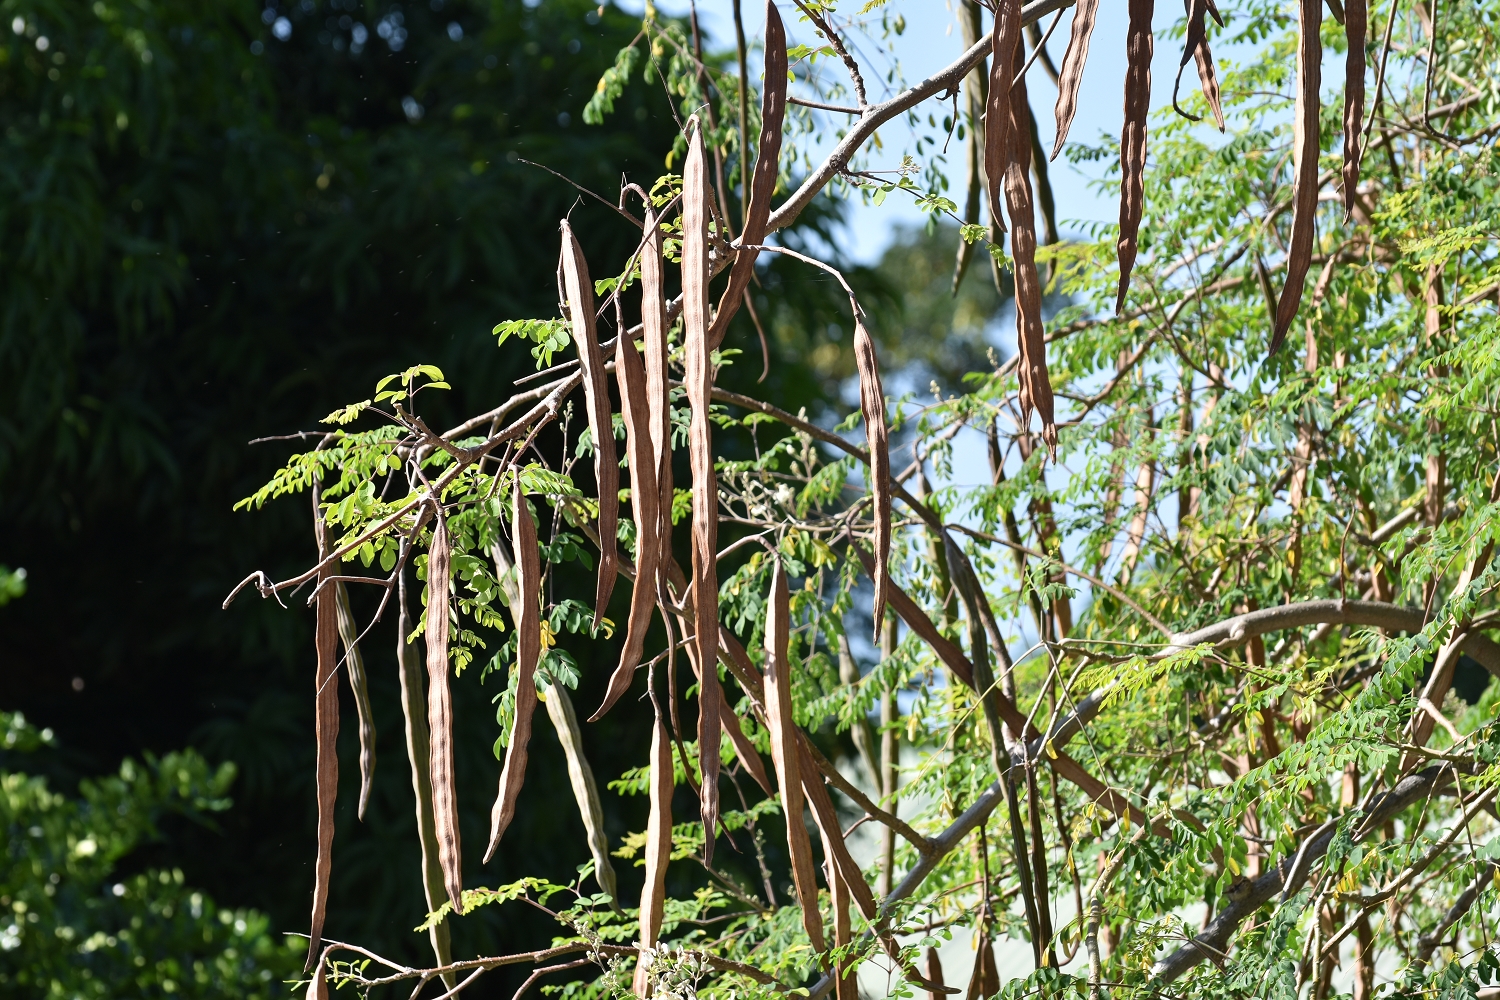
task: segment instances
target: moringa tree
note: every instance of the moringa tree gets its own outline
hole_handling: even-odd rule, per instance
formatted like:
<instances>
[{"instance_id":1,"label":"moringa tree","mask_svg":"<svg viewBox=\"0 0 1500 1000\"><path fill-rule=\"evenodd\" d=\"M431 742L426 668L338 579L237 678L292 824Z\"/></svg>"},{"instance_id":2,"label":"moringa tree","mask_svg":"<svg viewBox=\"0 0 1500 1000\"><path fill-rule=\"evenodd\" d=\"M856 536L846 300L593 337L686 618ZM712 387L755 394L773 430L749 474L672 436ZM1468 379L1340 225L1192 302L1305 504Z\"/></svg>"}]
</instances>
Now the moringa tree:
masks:
<instances>
[{"instance_id":1,"label":"moringa tree","mask_svg":"<svg viewBox=\"0 0 1500 1000\"><path fill-rule=\"evenodd\" d=\"M246 505L309 493L320 560L294 577L245 579L266 598L305 593L317 610L319 853L308 965L311 997L346 983L455 994L493 968L527 966L529 978L589 967L588 995L858 994L861 965L889 969L892 994L952 994L932 946L962 927L977 943L966 995L1275 996L1472 995L1494 976L1497 777L1494 523L1500 510L1493 120L1494 15L1475 6L1388 8L1299 0L1294 25L1277 5L1189 3L1181 68L1195 61L1203 94L1148 116L1154 29L1151 0L1131 1L1118 226L1093 241L1057 242L1044 153L1025 87L1067 2L1001 0L991 16L963 6L967 49L942 73L874 101L861 57L895 18L877 2L853 17L799 2L801 45L767 5L758 109L741 22L736 70L704 60L698 32L648 15L584 113L597 121L638 69L682 99L683 129L663 177L623 185L615 210L641 233L628 260L588 262L564 219L557 281L562 317L497 326L502 349L530 342L540 374L492 408L441 432L423 419L422 396L448 387L436 367L411 367L344 409ZM896 191L959 223L958 279L978 246L1015 287L1016 352L969 376L963 394L887 398L868 316L849 292L860 410L836 428L715 385L731 316L769 305L751 292L758 256L776 252L844 284L818 257L767 241L828 189L877 200ZM436 963L412 969L324 936L341 673L356 692L366 782L375 757L363 679L375 622L394 620ZM569 886L534 877L492 888L473 885L477 851L461 843L452 781L451 704L465 668L498 680L497 790L484 857L527 849L510 836L539 703L562 739L592 859ZM520 900L553 915L564 930L548 950L465 957L449 954L445 927L474 908ZM584 759L579 714L599 717L626 695L649 702L654 719L648 760ZM604 703L573 708L578 670L555 643L561 632L624 636ZM964 94L967 110L943 122L969 150L964 206L942 195L936 154L915 113ZM1061 65L1056 151L1063 147L1097 5L1082 0ZM650 799L648 828L610 845L600 823L599 769L613 791ZM866 143L904 117L919 129L899 171L882 173ZM1252 56L1219 76L1204 27L1209 14ZM1035 971L1002 983L992 941L1029 940ZM598 568L594 595L557 593L553 567L575 559ZM1323 109L1323 43L1346 52L1343 100ZM879 828L874 860L862 865L847 845L847 818ZM857 761L831 761L811 737L830 728L852 734ZM346 593L357 585L377 590L375 620L356 621ZM808 155L824 115L845 124L821 161ZM756 880L725 869L725 851L755 860ZM688 893L667 893L667 869L696 872ZM614 870L617 858L644 861L643 887ZM630 590L622 625L606 617L615 588ZM1114 160L1114 142L1074 155ZM1043 290L1068 304L1044 316Z\"/></svg>"}]
</instances>

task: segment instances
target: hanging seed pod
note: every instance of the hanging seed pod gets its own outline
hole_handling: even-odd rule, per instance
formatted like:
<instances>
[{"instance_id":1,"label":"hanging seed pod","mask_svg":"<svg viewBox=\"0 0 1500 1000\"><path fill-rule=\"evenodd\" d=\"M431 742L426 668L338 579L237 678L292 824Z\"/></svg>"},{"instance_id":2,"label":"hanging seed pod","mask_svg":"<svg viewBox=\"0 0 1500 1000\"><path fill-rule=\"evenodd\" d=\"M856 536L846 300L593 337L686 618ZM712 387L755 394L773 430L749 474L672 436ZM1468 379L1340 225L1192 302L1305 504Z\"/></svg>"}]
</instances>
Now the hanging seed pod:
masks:
<instances>
[{"instance_id":1,"label":"hanging seed pod","mask_svg":"<svg viewBox=\"0 0 1500 1000\"><path fill-rule=\"evenodd\" d=\"M1060 69L1058 95L1055 107L1056 137L1050 159L1055 160L1064 145L1077 109L1077 98L1082 75L1088 55L1092 32L1096 21L1099 0L1079 0L1076 6L1071 28L1070 38Z\"/></svg>"},{"instance_id":2,"label":"hanging seed pod","mask_svg":"<svg viewBox=\"0 0 1500 1000\"><path fill-rule=\"evenodd\" d=\"M648 997L649 950L656 947L664 914L666 868L670 858L672 843L672 820L671 801L675 788L671 741L658 706L656 710L651 747L650 808L644 855L645 865L645 878L639 910L641 954L635 970L632 991L638 997Z\"/></svg>"},{"instance_id":3,"label":"hanging seed pod","mask_svg":"<svg viewBox=\"0 0 1500 1000\"><path fill-rule=\"evenodd\" d=\"M994 949L993 939L989 937L987 921L983 929L983 936L977 950L975 964L964 1000L984 1000L995 995L1001 989Z\"/></svg>"},{"instance_id":4,"label":"hanging seed pod","mask_svg":"<svg viewBox=\"0 0 1500 1000\"><path fill-rule=\"evenodd\" d=\"M591 855L595 863L595 879L601 889L618 905L618 886L608 849L608 838L604 828L604 814L593 772L583 752L581 730L567 689L560 683L554 682L549 686L545 701L548 714L564 750L570 782L585 828Z\"/></svg>"},{"instance_id":5,"label":"hanging seed pod","mask_svg":"<svg viewBox=\"0 0 1500 1000\"><path fill-rule=\"evenodd\" d=\"M1225 131L1225 122L1219 84L1217 80L1212 52L1206 37L1195 51L1194 55L1199 76L1201 89L1214 117L1216 126L1221 133Z\"/></svg>"},{"instance_id":6,"label":"hanging seed pod","mask_svg":"<svg viewBox=\"0 0 1500 1000\"><path fill-rule=\"evenodd\" d=\"M316 650L315 703L317 825L317 850L309 946L305 970L311 970L320 960L331 869L331 853L335 827L335 810L338 781L337 739L339 726L337 671L338 660L337 589L326 581L338 571L331 562L318 572L319 589L316 604L315 644ZM311 493L320 561L327 556L328 546L321 507L321 491L316 481ZM315 983L322 980L322 967L318 963Z\"/></svg>"},{"instance_id":7,"label":"hanging seed pod","mask_svg":"<svg viewBox=\"0 0 1500 1000\"><path fill-rule=\"evenodd\" d=\"M696 663L704 665L699 674L699 757L702 774L701 813L705 831L705 862L710 863L718 824L718 781L720 734L717 664L718 588L716 568L718 505L710 416L713 373L708 340L708 244L709 200L707 164L701 128L694 118L684 170L682 272L686 383L691 412L689 440L693 485L692 596L695 620Z\"/></svg>"},{"instance_id":8,"label":"hanging seed pod","mask_svg":"<svg viewBox=\"0 0 1500 1000\"><path fill-rule=\"evenodd\" d=\"M798 731L797 736L799 759L799 775L804 796L822 837L825 849L842 877L848 891L866 919L874 921L877 911L877 904L859 866L847 848L837 814L827 787L806 744L806 737Z\"/></svg>"},{"instance_id":9,"label":"hanging seed pod","mask_svg":"<svg viewBox=\"0 0 1500 1000\"><path fill-rule=\"evenodd\" d=\"M312 980L309 985L306 995L307 1000L329 1000L329 993L324 964L320 957L316 962L316 966L312 971Z\"/></svg>"},{"instance_id":10,"label":"hanging seed pod","mask_svg":"<svg viewBox=\"0 0 1500 1000\"><path fill-rule=\"evenodd\" d=\"M1144 202L1144 172L1147 154L1147 120L1150 100L1153 47L1152 22L1155 0L1129 0L1129 23L1126 42L1127 66L1125 81L1124 117L1121 136L1121 189L1119 234L1116 252L1120 269L1116 313L1122 314L1138 247L1138 236Z\"/></svg>"},{"instance_id":11,"label":"hanging seed pod","mask_svg":"<svg viewBox=\"0 0 1500 1000\"><path fill-rule=\"evenodd\" d=\"M1023 27L1020 0L997 0L992 36L991 70L986 104L984 150L985 170L992 217L998 226L1002 217L1001 196L1008 159L1010 118L1009 107L1012 82L1017 70L1016 57Z\"/></svg>"},{"instance_id":12,"label":"hanging seed pod","mask_svg":"<svg viewBox=\"0 0 1500 1000\"><path fill-rule=\"evenodd\" d=\"M830 890L830 898L834 930L834 945L841 950L847 948L852 942L852 927L849 914L850 896L848 886L833 859L833 848L827 831L820 828L825 860L824 870L825 878ZM853 972L848 958L844 958L835 965L835 995L838 1000L859 1000L857 977ZM841 831L835 826L833 836L841 836Z\"/></svg>"},{"instance_id":13,"label":"hanging seed pod","mask_svg":"<svg viewBox=\"0 0 1500 1000\"><path fill-rule=\"evenodd\" d=\"M729 736L737 757L744 768L768 795L775 795L775 790L770 781L755 746L743 729L743 723L740 717L729 704L722 685L720 685L721 699L719 714L724 732Z\"/></svg>"},{"instance_id":14,"label":"hanging seed pod","mask_svg":"<svg viewBox=\"0 0 1500 1000\"><path fill-rule=\"evenodd\" d=\"M1293 218L1288 248L1286 281L1276 307L1274 328L1268 354L1274 354L1279 348L1299 308L1315 240L1318 191L1319 128L1321 72L1321 46L1320 35L1322 0L1299 0L1298 89L1294 113L1293 148Z\"/></svg>"},{"instance_id":15,"label":"hanging seed pod","mask_svg":"<svg viewBox=\"0 0 1500 1000\"><path fill-rule=\"evenodd\" d=\"M1362 151L1361 146L1365 91L1367 18L1367 0L1345 0L1345 26L1347 45L1344 117L1344 133L1342 178L1346 213L1352 214L1358 186Z\"/></svg>"},{"instance_id":16,"label":"hanging seed pod","mask_svg":"<svg viewBox=\"0 0 1500 1000\"><path fill-rule=\"evenodd\" d=\"M430 765L430 741L420 665L415 644L408 641L412 628L406 597L406 571L403 567L398 577L397 598L397 661L406 739L415 803L415 816L421 850L424 899L429 913L437 910L444 894L444 881L434 817ZM450 926L446 920L434 924L428 933L438 966L451 962ZM445 988L452 989L456 978L450 974L444 977Z\"/></svg>"},{"instance_id":17,"label":"hanging seed pod","mask_svg":"<svg viewBox=\"0 0 1500 1000\"><path fill-rule=\"evenodd\" d=\"M1045 357L1045 333L1041 312L1041 289L1035 261L1036 231L1030 177L1032 149L1030 112L1025 80L1023 76L1011 85L1007 110L1010 120L1006 133L1010 144L1004 181L1007 205L1011 222L1011 244L1015 293L1017 336L1019 352L1020 399L1023 426L1029 425L1031 412L1034 408L1043 423L1042 436L1054 458L1057 439L1052 393ZM1021 55L1019 38L1016 44L1016 56Z\"/></svg>"},{"instance_id":18,"label":"hanging seed pod","mask_svg":"<svg viewBox=\"0 0 1500 1000\"><path fill-rule=\"evenodd\" d=\"M616 372L626 430L631 479L631 503L636 532L636 566L626 638L617 667L613 673L602 705L589 721L595 721L606 712L628 689L640 662L656 598L657 565L660 555L660 546L657 536L661 521L659 506L660 496L656 480L656 458L651 435L650 410L647 399L647 375L640 355L628 338L622 336L616 351Z\"/></svg>"},{"instance_id":19,"label":"hanging seed pod","mask_svg":"<svg viewBox=\"0 0 1500 1000\"><path fill-rule=\"evenodd\" d=\"M941 988L945 985L941 963L937 949L929 944L925 951L925 965L923 973L928 982ZM929 991L929 1000L945 1000L946 994L938 991Z\"/></svg>"},{"instance_id":20,"label":"hanging seed pod","mask_svg":"<svg viewBox=\"0 0 1500 1000\"><path fill-rule=\"evenodd\" d=\"M766 30L764 48L764 88L762 98L762 128L757 159L754 168L741 244L748 247L760 245L765 237L772 195L777 183L788 79L788 61L784 26L774 4L769 0L766 4ZM727 288L721 297L708 338L710 349L717 348L722 342L730 321L739 309L752 278L758 251L745 249L739 251L733 264Z\"/></svg>"},{"instance_id":21,"label":"hanging seed pod","mask_svg":"<svg viewBox=\"0 0 1500 1000\"><path fill-rule=\"evenodd\" d=\"M1187 11L1187 28L1183 53L1175 79L1172 102L1174 109L1180 116L1195 122L1201 120L1198 116L1191 115L1179 106L1178 97L1182 73L1190 58L1196 61L1203 93L1213 113L1218 130L1222 133L1225 127L1217 80L1206 31L1206 17L1211 14L1218 25L1223 28L1223 21L1211 0L1185 0Z\"/></svg>"},{"instance_id":22,"label":"hanging seed pod","mask_svg":"<svg viewBox=\"0 0 1500 1000\"><path fill-rule=\"evenodd\" d=\"M428 557L427 575L428 593L426 628L428 688L428 726L430 734L430 775L440 862L449 899L456 911L462 912L461 843L455 790L451 698L448 649L450 624L449 605L451 586L451 543L442 511L438 510L435 517Z\"/></svg>"},{"instance_id":23,"label":"hanging seed pod","mask_svg":"<svg viewBox=\"0 0 1500 1000\"><path fill-rule=\"evenodd\" d=\"M597 338L593 286L582 250L568 222L561 222L562 239L561 268L573 336L579 352L588 419L594 446L594 468L598 490L598 534L600 553L596 592L594 625L597 629L607 607L617 574L618 463L616 453L605 360Z\"/></svg>"},{"instance_id":24,"label":"hanging seed pod","mask_svg":"<svg viewBox=\"0 0 1500 1000\"><path fill-rule=\"evenodd\" d=\"M528 507L519 474L516 469L512 496L513 510L512 538L517 571L516 602L511 609L517 636L516 664L517 680L514 715L496 800L492 808L490 837L483 862L489 862L514 815L516 801L524 781L533 717L537 701L535 674L541 651L540 612L541 571L536 529Z\"/></svg>"},{"instance_id":25,"label":"hanging seed pod","mask_svg":"<svg viewBox=\"0 0 1500 1000\"><path fill-rule=\"evenodd\" d=\"M877 357L872 340L864 324L862 312L855 304L854 352L860 380L860 398L870 457L869 481L873 500L875 566L874 585L873 621L877 641L884 619L892 525L892 505L889 442L885 402Z\"/></svg>"},{"instance_id":26,"label":"hanging seed pod","mask_svg":"<svg viewBox=\"0 0 1500 1000\"><path fill-rule=\"evenodd\" d=\"M969 125L964 139L965 195L961 222L965 225L977 225L980 218L983 164L981 139L986 90L987 64L982 60L963 77L964 115ZM958 12L964 52L974 46L981 37L981 10L978 0L960 0ZM974 246L960 236L958 240L951 294L956 298L972 259Z\"/></svg>"},{"instance_id":27,"label":"hanging seed pod","mask_svg":"<svg viewBox=\"0 0 1500 1000\"><path fill-rule=\"evenodd\" d=\"M815 950L820 953L826 950L814 871L811 843L803 818L803 792L797 731L792 715L789 649L790 600L785 570L780 561L775 561L765 629L766 652L764 686L767 725L770 732L773 761L777 774L786 825L793 880L800 906L803 926Z\"/></svg>"},{"instance_id":28,"label":"hanging seed pod","mask_svg":"<svg viewBox=\"0 0 1500 1000\"><path fill-rule=\"evenodd\" d=\"M345 652L345 661L351 688L354 695L359 726L361 784L356 817L363 821L372 785L375 762L375 730L367 677L358 642L358 627L353 615L346 586L341 581L336 584L338 632Z\"/></svg>"},{"instance_id":29,"label":"hanging seed pod","mask_svg":"<svg viewBox=\"0 0 1500 1000\"><path fill-rule=\"evenodd\" d=\"M656 594L664 593L664 579L661 568L671 561L673 486L670 409L670 378L663 268L663 238L659 221L649 204L645 214L645 238L642 253L642 319L646 388L650 436L654 454L659 516L657 573L652 585Z\"/></svg>"}]
</instances>

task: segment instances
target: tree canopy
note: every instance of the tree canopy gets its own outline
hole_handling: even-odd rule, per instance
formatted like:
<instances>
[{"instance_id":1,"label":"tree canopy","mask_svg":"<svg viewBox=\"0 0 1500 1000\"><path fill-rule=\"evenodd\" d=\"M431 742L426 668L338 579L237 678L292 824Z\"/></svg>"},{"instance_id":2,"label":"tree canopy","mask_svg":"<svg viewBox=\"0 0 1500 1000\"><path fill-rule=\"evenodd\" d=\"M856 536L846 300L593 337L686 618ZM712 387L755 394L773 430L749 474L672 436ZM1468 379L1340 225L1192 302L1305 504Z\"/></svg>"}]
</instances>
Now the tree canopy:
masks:
<instances>
[{"instance_id":1,"label":"tree canopy","mask_svg":"<svg viewBox=\"0 0 1500 1000\"><path fill-rule=\"evenodd\" d=\"M1493 536L1500 495L1490 91L1478 86L1496 57L1494 14L1474 8L1379 11L1301 0L1292 18L1276 4L1188 5L1182 62L1196 61L1202 92L1149 115L1152 4L1132 2L1122 140L1073 144L1073 156L1118 162L1121 221L1092 241L1056 241L1045 158L1024 85L1053 2L968 9L964 56L927 81L869 94L861 45L901 45L891 12L874 3L859 15L799 4L802 45L767 5L759 101L742 43L738 66L702 59L695 32L647 16L600 82L589 114L605 118L643 62L679 97L683 124L663 176L631 176L619 195L642 229L635 249L614 258L589 253L565 221L557 276L561 315L504 327L510 351L530 350L544 377L445 431L423 414L463 376L424 365L387 375L244 504L312 492L319 558L287 576L249 575L236 592L316 604L318 683L361 685L362 628L397 619L435 964L386 963L322 933L326 877L314 894L309 984L470 984L495 967L532 967L530 979L587 967L586 995L736 993L950 992L935 946L961 930L975 942L967 995L1471 996L1498 972L1492 943L1496 764ZM884 395L876 309L828 262L770 238L829 188L874 201L901 187L958 233L957 275L987 255L1014 294L1015 350L963 375L963 391ZM748 359L722 337L729 316L774 310L776 288L747 294L760 255L829 276L846 291L859 409L834 427L722 382ZM496 690L495 793L483 857L523 863L530 846L519 818L570 795L526 776L537 706L543 705L572 762L572 796L589 832L578 877L489 882L459 819L486 806L454 795L450 708L474 670ZM554 915L562 934L547 951L451 953L443 929L520 898ZM945 196L934 143L912 109L963 91L970 173L966 202ZM582 754L582 734L627 694L652 706L650 752ZM336 699L319 700L320 866L335 865ZM597 687L554 637L627 635L601 701ZM599 781L649 802L645 828L603 844ZM1082 3L1062 62L1058 121L1065 132L1095 8ZM864 145L885 122L906 118L915 134L895 171ZM1034 972L1002 978L993 942L1028 941ZM1342 100L1324 104L1322 48L1346 49ZM1216 65L1205 24L1210 13L1247 59ZM363 584L386 610L356 623L345 592ZM893 283L919 300L933 272L906 263ZM872 857L851 853L849 819L877 828ZM831 761L814 736L832 731L850 739L852 755ZM809 157L824 115L835 117L832 153ZM598 573L573 590L563 584L569 562ZM640 889L611 857L644 865Z\"/></svg>"}]
</instances>

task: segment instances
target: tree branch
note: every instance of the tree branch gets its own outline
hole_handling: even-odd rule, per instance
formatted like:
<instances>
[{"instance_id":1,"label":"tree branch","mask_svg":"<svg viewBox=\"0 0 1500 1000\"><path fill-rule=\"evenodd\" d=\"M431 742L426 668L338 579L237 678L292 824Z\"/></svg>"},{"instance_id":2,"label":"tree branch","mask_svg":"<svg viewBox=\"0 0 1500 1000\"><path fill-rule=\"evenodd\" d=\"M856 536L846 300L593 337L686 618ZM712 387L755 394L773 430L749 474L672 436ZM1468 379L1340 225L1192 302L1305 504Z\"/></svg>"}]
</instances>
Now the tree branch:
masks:
<instances>
[{"instance_id":1,"label":"tree branch","mask_svg":"<svg viewBox=\"0 0 1500 1000\"><path fill-rule=\"evenodd\" d=\"M1199 935L1155 964L1151 974L1154 981L1163 984L1170 983L1201 962L1207 954L1220 955L1227 950L1230 938L1244 920L1283 891L1288 885L1283 861L1255 880L1244 880L1228 889L1224 906ZM1403 779L1392 789L1374 799L1354 833L1356 840L1365 840L1409 806L1452 785L1455 772L1451 766L1443 765L1426 769ZM1336 832L1326 828L1298 851L1311 862L1325 856ZM1289 888L1294 892L1300 887L1293 885Z\"/></svg>"}]
</instances>

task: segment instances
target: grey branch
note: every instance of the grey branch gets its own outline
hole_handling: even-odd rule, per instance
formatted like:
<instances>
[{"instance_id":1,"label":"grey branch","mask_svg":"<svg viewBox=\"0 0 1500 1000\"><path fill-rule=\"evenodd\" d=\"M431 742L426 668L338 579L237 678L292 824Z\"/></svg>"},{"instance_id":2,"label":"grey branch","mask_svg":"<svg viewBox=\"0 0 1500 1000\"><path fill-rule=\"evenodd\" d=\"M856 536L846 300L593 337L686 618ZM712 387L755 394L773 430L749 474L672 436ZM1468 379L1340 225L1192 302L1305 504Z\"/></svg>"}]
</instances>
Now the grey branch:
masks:
<instances>
[{"instance_id":1,"label":"grey branch","mask_svg":"<svg viewBox=\"0 0 1500 1000\"><path fill-rule=\"evenodd\" d=\"M1245 919L1286 889L1293 894L1301 887L1292 883L1281 863L1255 880L1245 880L1229 888L1223 908L1196 938L1157 962L1152 970L1152 979L1161 984L1170 983L1211 955L1217 956L1226 952L1230 938ZM1356 840L1366 839L1399 813L1420 800L1453 784L1455 771L1450 765L1430 767L1404 778L1393 789L1374 798L1354 834ZM1301 873L1304 881L1310 864L1326 854L1337 831L1325 827L1299 850L1299 854L1307 860Z\"/></svg>"}]
</instances>

